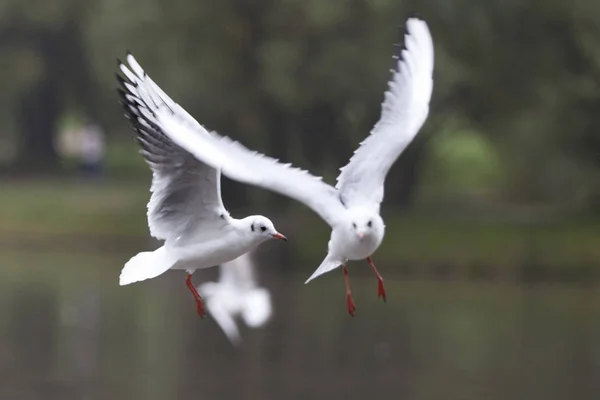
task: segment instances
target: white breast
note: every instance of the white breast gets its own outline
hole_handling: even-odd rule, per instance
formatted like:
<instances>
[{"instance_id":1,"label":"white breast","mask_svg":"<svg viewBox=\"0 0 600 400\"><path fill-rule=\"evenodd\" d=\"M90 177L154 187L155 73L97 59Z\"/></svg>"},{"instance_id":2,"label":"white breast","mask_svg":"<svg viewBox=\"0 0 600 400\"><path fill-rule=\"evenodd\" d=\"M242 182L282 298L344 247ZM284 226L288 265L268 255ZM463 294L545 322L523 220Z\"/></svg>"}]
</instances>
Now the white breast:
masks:
<instances>
[{"instance_id":1,"label":"white breast","mask_svg":"<svg viewBox=\"0 0 600 400\"><path fill-rule=\"evenodd\" d=\"M354 231L347 229L344 225L333 229L329 244L329 253L342 259L349 260L361 260L370 256L374 253L381 243L383 238L383 234L377 235L367 235L361 241Z\"/></svg>"},{"instance_id":2,"label":"white breast","mask_svg":"<svg viewBox=\"0 0 600 400\"><path fill-rule=\"evenodd\" d=\"M174 244L169 246L169 250L179 260L171 269L200 269L207 268L222 264L233 260L246 253L258 244L256 239L261 238L256 236L238 235L234 231L225 235L216 235L214 239L197 243L187 243L183 245Z\"/></svg>"}]
</instances>

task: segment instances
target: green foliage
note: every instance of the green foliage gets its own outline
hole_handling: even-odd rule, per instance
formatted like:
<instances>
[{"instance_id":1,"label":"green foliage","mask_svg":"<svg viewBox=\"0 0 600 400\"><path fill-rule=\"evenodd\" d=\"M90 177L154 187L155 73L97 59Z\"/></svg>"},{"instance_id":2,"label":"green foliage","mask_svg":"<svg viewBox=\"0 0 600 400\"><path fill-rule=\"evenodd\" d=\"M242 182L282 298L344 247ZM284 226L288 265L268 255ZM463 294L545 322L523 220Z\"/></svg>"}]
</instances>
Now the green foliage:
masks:
<instances>
[{"instance_id":1,"label":"green foliage","mask_svg":"<svg viewBox=\"0 0 600 400\"><path fill-rule=\"evenodd\" d=\"M464 267L474 264L490 265L500 268L512 268L535 262L545 266L562 268L580 265L600 265L600 249L597 245L600 235L600 220L574 220L568 221L540 219L533 221L505 217L494 221L436 216L428 212L406 214L386 213L386 238L375 256L379 262L395 265L399 262L414 264L427 263L448 263ZM75 181L3 183L0 202L4 206L0 210L0 238L19 241L28 237L65 239L82 237L93 243L93 238L117 237L137 243L148 237L145 205L149 198L149 177L83 184ZM324 255L330 230L319 218L306 209L295 209L287 214L269 214L289 239L297 252L293 257L305 264L318 263Z\"/></svg>"},{"instance_id":2,"label":"green foliage","mask_svg":"<svg viewBox=\"0 0 600 400\"><path fill-rule=\"evenodd\" d=\"M229 0L217 2L178 0L166 3L155 0L92 0L84 4L74 0L61 0L45 3L9 0L0 4L0 31L7 39L0 43L0 74L3 135L10 138L17 99L62 65L67 75L60 83L65 99L64 114L75 112L96 118L108 129L116 159L123 159L130 146L115 150L124 140L126 124L116 103L113 60L131 50L146 69L165 90L210 129L216 129L256 148L332 177L338 165L366 135L378 117L393 50L408 9L416 9L431 26L436 49L435 82L431 113L424 130L436 136L417 150L426 153L429 166L416 182L468 191L493 188L498 197L523 202L538 201L578 208L597 205L600 194L600 162L597 152L600 140L597 111L600 107L600 54L598 50L600 6L589 0L518 1L430 0L419 2L373 1L263 0L256 2ZM70 26L67 37L82 39L84 60L48 60L40 51L36 38L52 35ZM470 130L448 133L447 121L458 121ZM123 172L127 162L116 161L121 166L113 170ZM313 151L317 139L322 151ZM412 190L401 185L391 190Z\"/></svg>"},{"instance_id":3,"label":"green foliage","mask_svg":"<svg viewBox=\"0 0 600 400\"><path fill-rule=\"evenodd\" d=\"M494 148L486 137L475 131L462 129L453 129L451 126L432 139L428 161L423 178L427 181L429 185L433 185L440 191L450 193L463 193L468 194L471 190L492 192L497 191L502 187L503 181L502 171L499 159Z\"/></svg>"}]
</instances>

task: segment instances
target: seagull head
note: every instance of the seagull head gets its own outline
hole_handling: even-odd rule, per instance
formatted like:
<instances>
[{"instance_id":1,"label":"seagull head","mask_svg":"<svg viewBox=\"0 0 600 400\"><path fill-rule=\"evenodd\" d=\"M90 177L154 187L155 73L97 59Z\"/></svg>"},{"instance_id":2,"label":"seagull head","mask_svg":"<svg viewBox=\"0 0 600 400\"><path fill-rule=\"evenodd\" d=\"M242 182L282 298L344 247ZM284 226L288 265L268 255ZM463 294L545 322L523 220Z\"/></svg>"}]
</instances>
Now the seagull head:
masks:
<instances>
[{"instance_id":1,"label":"seagull head","mask_svg":"<svg viewBox=\"0 0 600 400\"><path fill-rule=\"evenodd\" d=\"M366 210L355 210L351 213L349 221L351 230L360 242L370 238L378 238L382 236L385 227L383 221L378 213L371 212Z\"/></svg>"},{"instance_id":2,"label":"seagull head","mask_svg":"<svg viewBox=\"0 0 600 400\"><path fill-rule=\"evenodd\" d=\"M267 218L263 216L254 216L249 218L250 225L249 228L251 233L259 236L265 239L269 239L273 238L282 240L287 242L287 238L276 230L272 222Z\"/></svg>"}]
</instances>

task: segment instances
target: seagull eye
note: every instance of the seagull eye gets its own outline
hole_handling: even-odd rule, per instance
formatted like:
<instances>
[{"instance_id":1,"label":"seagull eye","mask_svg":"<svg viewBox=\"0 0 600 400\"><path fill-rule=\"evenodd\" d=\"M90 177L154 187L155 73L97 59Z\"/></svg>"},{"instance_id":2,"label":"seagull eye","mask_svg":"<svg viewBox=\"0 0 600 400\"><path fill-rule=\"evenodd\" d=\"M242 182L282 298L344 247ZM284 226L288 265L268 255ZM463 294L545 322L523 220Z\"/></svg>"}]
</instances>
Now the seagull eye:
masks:
<instances>
[{"instance_id":1,"label":"seagull eye","mask_svg":"<svg viewBox=\"0 0 600 400\"><path fill-rule=\"evenodd\" d=\"M353 222L352 224L354 229L358 228L357 227L356 223Z\"/></svg>"},{"instance_id":2,"label":"seagull eye","mask_svg":"<svg viewBox=\"0 0 600 400\"><path fill-rule=\"evenodd\" d=\"M367 225L370 229L372 226L372 221L368 221Z\"/></svg>"},{"instance_id":3,"label":"seagull eye","mask_svg":"<svg viewBox=\"0 0 600 400\"><path fill-rule=\"evenodd\" d=\"M261 226L260 229L262 232L266 231L266 227L265 226Z\"/></svg>"}]
</instances>

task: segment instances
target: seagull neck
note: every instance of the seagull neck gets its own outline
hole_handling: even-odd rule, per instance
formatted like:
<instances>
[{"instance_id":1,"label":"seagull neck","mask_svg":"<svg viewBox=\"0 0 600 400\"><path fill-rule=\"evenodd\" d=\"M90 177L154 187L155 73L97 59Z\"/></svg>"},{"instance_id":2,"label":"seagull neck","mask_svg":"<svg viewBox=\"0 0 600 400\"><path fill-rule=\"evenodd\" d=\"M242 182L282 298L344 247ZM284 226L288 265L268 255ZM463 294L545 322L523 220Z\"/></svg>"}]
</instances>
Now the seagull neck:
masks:
<instances>
[{"instance_id":1,"label":"seagull neck","mask_svg":"<svg viewBox=\"0 0 600 400\"><path fill-rule=\"evenodd\" d=\"M241 231L245 230L245 226L244 219L238 219L231 217L230 216L229 222L231 226L235 228L236 231Z\"/></svg>"},{"instance_id":2,"label":"seagull neck","mask_svg":"<svg viewBox=\"0 0 600 400\"><path fill-rule=\"evenodd\" d=\"M230 225L234 228L235 232L239 235L241 240L252 242L255 242L256 235L252 235L251 226L252 221L250 217L239 219L231 218Z\"/></svg>"}]
</instances>

